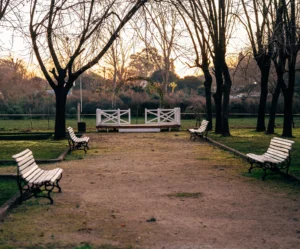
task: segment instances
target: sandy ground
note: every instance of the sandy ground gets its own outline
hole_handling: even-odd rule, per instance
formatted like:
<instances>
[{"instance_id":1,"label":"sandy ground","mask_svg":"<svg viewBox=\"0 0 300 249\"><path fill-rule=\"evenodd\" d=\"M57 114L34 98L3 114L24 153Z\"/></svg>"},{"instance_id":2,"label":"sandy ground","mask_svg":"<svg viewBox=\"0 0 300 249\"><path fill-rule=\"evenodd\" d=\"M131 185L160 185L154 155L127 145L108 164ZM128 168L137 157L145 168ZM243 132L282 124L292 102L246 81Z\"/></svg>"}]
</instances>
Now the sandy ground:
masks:
<instances>
[{"instance_id":1,"label":"sandy ground","mask_svg":"<svg viewBox=\"0 0 300 249\"><path fill-rule=\"evenodd\" d=\"M251 177L246 174L248 166L246 162L203 141L190 141L187 133L166 132L162 133L129 134L109 133L100 133L91 135L91 148L83 160L65 161L59 164L45 166L49 168L60 166L65 170L61 184L64 193L54 195L54 205L49 205L43 199L28 201L14 209L0 226L0 248L35 248L74 248L87 243L96 248L101 245L107 244L123 248L130 247L134 248L197 249L295 249L300 248L300 194L280 178L277 183L269 180L265 181ZM82 150L76 154L85 154Z\"/></svg>"}]
</instances>

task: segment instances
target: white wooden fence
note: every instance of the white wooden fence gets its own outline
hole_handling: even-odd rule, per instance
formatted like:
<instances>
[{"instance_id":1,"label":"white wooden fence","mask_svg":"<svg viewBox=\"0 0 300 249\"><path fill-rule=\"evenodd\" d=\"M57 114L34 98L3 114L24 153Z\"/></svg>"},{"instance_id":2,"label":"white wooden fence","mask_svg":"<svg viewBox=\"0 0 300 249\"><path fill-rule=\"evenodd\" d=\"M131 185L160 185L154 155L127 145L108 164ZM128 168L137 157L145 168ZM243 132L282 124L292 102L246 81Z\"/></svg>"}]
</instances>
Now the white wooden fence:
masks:
<instances>
[{"instance_id":1,"label":"white wooden fence","mask_svg":"<svg viewBox=\"0 0 300 249\"><path fill-rule=\"evenodd\" d=\"M181 125L181 113L180 108L168 109L163 109L157 108L159 109L145 109L145 124L152 124L159 125L164 124ZM106 110L96 109L96 126L107 125L117 126L124 125L131 125L131 109L125 110L119 110L121 109L113 110Z\"/></svg>"},{"instance_id":2,"label":"white wooden fence","mask_svg":"<svg viewBox=\"0 0 300 249\"><path fill-rule=\"evenodd\" d=\"M130 109L126 110L119 110L121 109L113 110L105 110L97 109L96 112L96 126L104 125L118 125L118 126L131 123L131 111Z\"/></svg>"},{"instance_id":3,"label":"white wooden fence","mask_svg":"<svg viewBox=\"0 0 300 249\"><path fill-rule=\"evenodd\" d=\"M163 109L157 108L159 109L145 109L145 124L159 124L157 125L164 124L176 124L180 125L181 123L181 113L180 108L168 109Z\"/></svg>"}]
</instances>

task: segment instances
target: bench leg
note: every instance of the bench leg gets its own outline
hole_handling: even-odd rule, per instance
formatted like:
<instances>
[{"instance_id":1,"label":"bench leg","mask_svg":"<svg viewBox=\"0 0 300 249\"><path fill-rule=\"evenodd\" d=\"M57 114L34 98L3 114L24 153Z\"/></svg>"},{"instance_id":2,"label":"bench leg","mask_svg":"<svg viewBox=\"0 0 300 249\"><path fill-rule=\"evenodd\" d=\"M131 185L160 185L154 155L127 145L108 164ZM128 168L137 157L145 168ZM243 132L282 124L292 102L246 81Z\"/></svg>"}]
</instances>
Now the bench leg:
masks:
<instances>
[{"instance_id":1,"label":"bench leg","mask_svg":"<svg viewBox=\"0 0 300 249\"><path fill-rule=\"evenodd\" d=\"M49 183L46 183L44 184L45 188L46 192L47 190L47 194L42 196L38 196L41 197L48 198L50 200L50 204L53 204L53 200L51 196L51 193L55 186L54 184Z\"/></svg>"},{"instance_id":2,"label":"bench leg","mask_svg":"<svg viewBox=\"0 0 300 249\"><path fill-rule=\"evenodd\" d=\"M250 168L248 169L248 173L252 173L251 172L254 167L253 168L253 164L254 163L250 162Z\"/></svg>"},{"instance_id":3,"label":"bench leg","mask_svg":"<svg viewBox=\"0 0 300 249\"><path fill-rule=\"evenodd\" d=\"M62 192L61 188L59 184L59 180L60 181L62 177L62 173L60 177L60 178L56 180L55 185L56 188L58 188L60 194Z\"/></svg>"},{"instance_id":4,"label":"bench leg","mask_svg":"<svg viewBox=\"0 0 300 249\"><path fill-rule=\"evenodd\" d=\"M266 179L267 171L266 173L267 169L266 168L262 169L264 170L264 175L262 176L262 180L265 180Z\"/></svg>"}]
</instances>

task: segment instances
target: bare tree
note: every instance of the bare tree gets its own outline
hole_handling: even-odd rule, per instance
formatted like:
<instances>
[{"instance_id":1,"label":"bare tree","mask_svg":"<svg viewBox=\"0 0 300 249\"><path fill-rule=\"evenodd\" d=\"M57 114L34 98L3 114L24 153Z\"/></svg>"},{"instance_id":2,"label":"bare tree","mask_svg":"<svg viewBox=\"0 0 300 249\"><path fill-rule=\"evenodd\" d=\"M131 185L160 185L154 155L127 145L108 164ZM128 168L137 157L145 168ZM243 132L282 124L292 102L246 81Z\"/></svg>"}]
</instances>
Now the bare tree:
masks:
<instances>
[{"instance_id":1,"label":"bare tree","mask_svg":"<svg viewBox=\"0 0 300 249\"><path fill-rule=\"evenodd\" d=\"M190 35L195 53L195 64L190 67L198 67L203 71L205 79L204 86L205 86L206 106L206 118L209 122L208 127L209 130L212 130L212 104L211 95L212 77L209 68L210 64L209 57L210 52L209 51L210 45L209 41L209 37L207 33L207 28L203 24L202 18L198 10L197 12L199 2L193 1L184 2L180 1L171 1L176 7L180 14Z\"/></svg>"},{"instance_id":2,"label":"bare tree","mask_svg":"<svg viewBox=\"0 0 300 249\"><path fill-rule=\"evenodd\" d=\"M168 3L162 2L154 2L150 5L145 8L145 17L145 26L140 30L136 28L137 32L138 30L139 37L145 45L146 49L153 47L157 48L159 53L162 57L161 59L158 57L153 57L153 59L157 58L156 63L157 68L159 68L163 80L161 88L164 94L166 94L168 85L169 85L170 71L174 71L174 61L175 52L178 48L178 41L181 34L181 30L182 29L178 28L179 22L179 16L176 10Z\"/></svg>"},{"instance_id":3,"label":"bare tree","mask_svg":"<svg viewBox=\"0 0 300 249\"><path fill-rule=\"evenodd\" d=\"M114 42L109 50L105 56L104 62L107 67L106 68L108 72L108 77L112 78L112 108L116 108L116 97L117 91L120 87L123 82L128 78L128 69L127 67L129 63L130 58L130 54L132 51L134 42L130 39L126 39L122 39L122 33L120 33L120 37Z\"/></svg>"},{"instance_id":4,"label":"bare tree","mask_svg":"<svg viewBox=\"0 0 300 249\"><path fill-rule=\"evenodd\" d=\"M212 58L214 66L214 72L217 86L216 91L213 95L216 112L216 119L215 132L220 133L224 136L230 136L229 123L229 109L230 93L232 82L228 67L226 60L226 53L227 45L232 34L233 28L235 24L235 16L237 7L234 3L234 0L221 0L215 1L193 0L188 0L183 3L190 3L195 9L195 13L197 13L207 28L207 33L211 40L211 48L209 48L210 54Z\"/></svg>"},{"instance_id":5,"label":"bare tree","mask_svg":"<svg viewBox=\"0 0 300 249\"><path fill-rule=\"evenodd\" d=\"M55 92L56 102L55 137L56 139L65 137L65 111L67 95L74 82L79 76L98 62L108 50L116 39L124 26L148 0L123 1L117 0L102 1L98 0L85 1L67 0L56 1L54 0L46 1L30 0L30 18L29 29L32 42L32 46L39 65L45 77ZM115 30L111 33L111 24L113 19L118 20Z\"/></svg>"},{"instance_id":6,"label":"bare tree","mask_svg":"<svg viewBox=\"0 0 300 249\"><path fill-rule=\"evenodd\" d=\"M275 122L277 107L278 102L281 91L284 85L284 76L285 72L286 60L284 42L283 14L283 6L278 7L278 1L274 1L272 6L273 11L270 12L272 18L273 28L272 40L273 50L272 59L273 63L276 73L277 77L277 81L274 88L272 92L272 101L269 116L269 120L267 130L267 134L273 134L275 131Z\"/></svg>"},{"instance_id":7,"label":"bare tree","mask_svg":"<svg viewBox=\"0 0 300 249\"><path fill-rule=\"evenodd\" d=\"M295 88L296 65L296 61L300 48L300 43L299 22L300 18L299 7L299 2L296 0L291 0L287 2L284 0L279 0L279 4L278 8L283 8L283 23L284 43L285 55L287 59L288 79L284 85L282 89L284 98L284 116L283 131L282 136L287 137L292 137L292 130L293 112L292 114L293 106L293 99Z\"/></svg>"},{"instance_id":8,"label":"bare tree","mask_svg":"<svg viewBox=\"0 0 300 249\"><path fill-rule=\"evenodd\" d=\"M256 128L257 131L266 131L265 120L266 104L267 100L268 90L268 85L271 62L272 52L271 36L272 20L270 20L270 14L269 9L273 1L269 0L258 1L258 0L247 1L245 0L241 0L244 12L245 19L240 18L241 22L244 26L247 32L250 42L252 49L253 55L260 70L261 76L260 83L261 89L259 106L258 111L258 116Z\"/></svg>"}]
</instances>

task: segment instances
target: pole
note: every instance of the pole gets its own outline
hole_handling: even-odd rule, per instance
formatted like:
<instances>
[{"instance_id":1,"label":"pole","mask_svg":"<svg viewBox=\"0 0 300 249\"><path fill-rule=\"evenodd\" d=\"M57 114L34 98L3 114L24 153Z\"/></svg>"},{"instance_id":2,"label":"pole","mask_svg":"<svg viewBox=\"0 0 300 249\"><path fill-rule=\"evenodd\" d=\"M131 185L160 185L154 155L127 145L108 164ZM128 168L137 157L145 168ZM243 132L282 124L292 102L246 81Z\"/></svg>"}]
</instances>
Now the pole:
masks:
<instances>
[{"instance_id":1,"label":"pole","mask_svg":"<svg viewBox=\"0 0 300 249\"><path fill-rule=\"evenodd\" d=\"M82 77L80 74L80 113L82 113ZM80 120L81 122L81 119Z\"/></svg>"}]
</instances>

